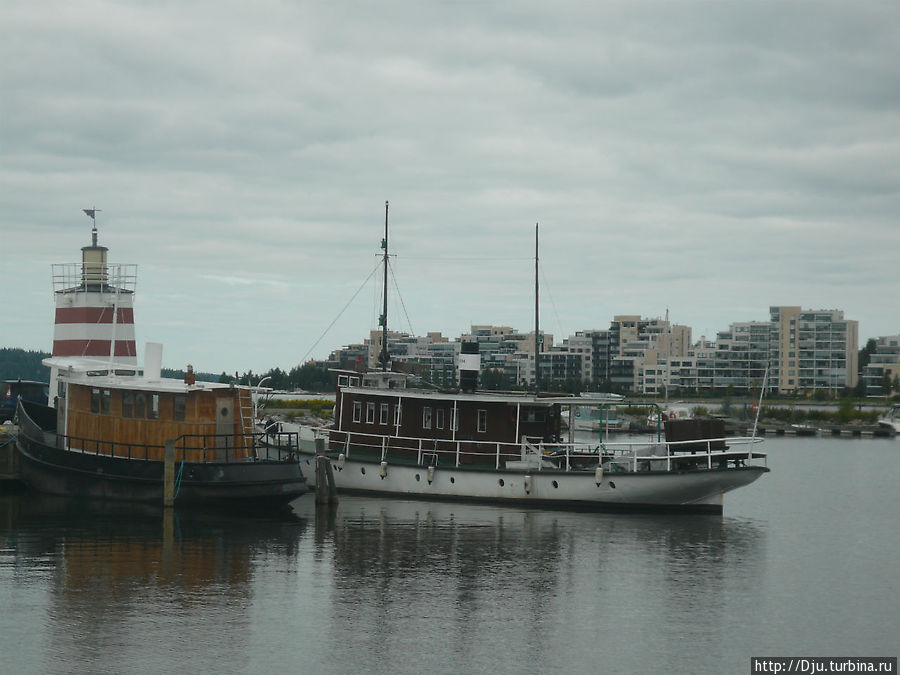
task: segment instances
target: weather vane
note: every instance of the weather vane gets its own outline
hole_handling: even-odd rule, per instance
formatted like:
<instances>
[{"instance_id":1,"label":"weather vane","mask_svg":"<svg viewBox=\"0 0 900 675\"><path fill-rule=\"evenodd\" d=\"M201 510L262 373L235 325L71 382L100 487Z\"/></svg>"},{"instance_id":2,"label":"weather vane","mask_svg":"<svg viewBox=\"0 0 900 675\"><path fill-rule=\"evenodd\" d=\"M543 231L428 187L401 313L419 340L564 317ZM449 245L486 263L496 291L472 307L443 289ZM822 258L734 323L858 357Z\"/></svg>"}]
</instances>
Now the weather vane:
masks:
<instances>
[{"instance_id":1,"label":"weather vane","mask_svg":"<svg viewBox=\"0 0 900 675\"><path fill-rule=\"evenodd\" d=\"M94 207L90 209L83 209L83 212L91 218L93 222L92 233L92 245L97 247L97 239L96 216L95 218L97 212L102 211Z\"/></svg>"}]
</instances>

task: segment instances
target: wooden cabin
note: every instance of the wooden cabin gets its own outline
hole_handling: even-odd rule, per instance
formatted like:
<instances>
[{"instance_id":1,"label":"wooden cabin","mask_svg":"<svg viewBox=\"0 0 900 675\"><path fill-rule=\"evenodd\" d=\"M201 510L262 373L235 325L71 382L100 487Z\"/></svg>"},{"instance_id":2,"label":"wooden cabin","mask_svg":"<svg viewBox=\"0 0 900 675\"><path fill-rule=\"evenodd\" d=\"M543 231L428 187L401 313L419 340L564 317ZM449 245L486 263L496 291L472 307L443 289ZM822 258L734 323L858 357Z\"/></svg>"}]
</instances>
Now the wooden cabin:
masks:
<instances>
[{"instance_id":1,"label":"wooden cabin","mask_svg":"<svg viewBox=\"0 0 900 675\"><path fill-rule=\"evenodd\" d=\"M471 393L408 388L408 374L387 372L361 373L338 371L334 430L331 434L331 450L340 451L346 446L349 432L351 451L380 453L385 442L394 457L397 450L408 449L410 455L417 454L419 449L450 453L460 449L460 463L495 462L500 442L501 460L520 458L518 446L523 437L551 442L560 440L560 405L556 402L520 394Z\"/></svg>"},{"instance_id":2,"label":"wooden cabin","mask_svg":"<svg viewBox=\"0 0 900 675\"><path fill-rule=\"evenodd\" d=\"M250 389L210 383L190 384L173 379L148 380L141 376L109 375L105 372L96 375L79 374L74 379L62 378L56 403L58 434L65 435L70 449L111 455L162 461L166 441L176 440L176 457L187 461L244 460L252 456L252 405Z\"/></svg>"}]
</instances>

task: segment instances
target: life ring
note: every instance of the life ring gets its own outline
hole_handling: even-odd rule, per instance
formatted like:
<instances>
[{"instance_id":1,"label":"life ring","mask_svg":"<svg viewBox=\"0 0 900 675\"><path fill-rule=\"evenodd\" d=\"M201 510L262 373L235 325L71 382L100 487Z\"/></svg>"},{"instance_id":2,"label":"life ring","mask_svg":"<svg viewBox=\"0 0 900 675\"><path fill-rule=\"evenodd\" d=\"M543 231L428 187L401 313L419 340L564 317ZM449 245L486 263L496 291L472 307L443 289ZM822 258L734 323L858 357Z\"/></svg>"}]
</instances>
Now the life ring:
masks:
<instances>
[{"instance_id":1,"label":"life ring","mask_svg":"<svg viewBox=\"0 0 900 675\"><path fill-rule=\"evenodd\" d=\"M676 419L677 415L674 411L670 412L669 411L668 418L673 420Z\"/></svg>"}]
</instances>

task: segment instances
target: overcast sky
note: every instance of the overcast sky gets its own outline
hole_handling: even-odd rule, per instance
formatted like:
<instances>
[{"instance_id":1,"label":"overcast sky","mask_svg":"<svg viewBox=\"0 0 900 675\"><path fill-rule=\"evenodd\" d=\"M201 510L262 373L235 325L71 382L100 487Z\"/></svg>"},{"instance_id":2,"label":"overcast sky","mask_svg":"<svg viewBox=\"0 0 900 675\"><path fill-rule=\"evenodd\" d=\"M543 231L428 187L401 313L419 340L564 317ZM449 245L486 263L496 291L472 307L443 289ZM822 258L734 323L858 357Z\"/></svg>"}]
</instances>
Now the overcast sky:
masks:
<instances>
[{"instance_id":1,"label":"overcast sky","mask_svg":"<svg viewBox=\"0 0 900 675\"><path fill-rule=\"evenodd\" d=\"M0 2L0 284L3 300L0 345L49 350L52 342L51 263L78 262L92 225L81 209L97 206L100 243L110 248L110 262L138 264L136 326L139 355L146 341L164 342L163 365L209 372L286 369L366 336L377 324L378 285L372 279L347 306L375 267L384 225L384 201L390 200L390 243L397 285L389 319L393 329L457 336L472 324L509 325L525 333L533 327L534 224L540 222L542 328L560 340L579 329L607 328L614 314L664 317L711 338L735 321L767 320L771 304L840 309L860 324L860 339L900 333L900 6L895 2L398 2L78 1Z\"/></svg>"}]
</instances>

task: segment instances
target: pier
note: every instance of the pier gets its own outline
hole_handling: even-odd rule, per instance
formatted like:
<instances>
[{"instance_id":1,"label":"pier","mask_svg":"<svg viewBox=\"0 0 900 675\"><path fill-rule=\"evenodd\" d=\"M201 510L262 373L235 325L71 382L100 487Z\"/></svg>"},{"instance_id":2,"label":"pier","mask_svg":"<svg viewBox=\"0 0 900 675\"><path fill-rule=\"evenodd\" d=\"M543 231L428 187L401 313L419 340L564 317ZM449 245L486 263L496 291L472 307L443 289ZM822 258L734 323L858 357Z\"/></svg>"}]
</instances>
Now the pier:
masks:
<instances>
[{"instance_id":1,"label":"pier","mask_svg":"<svg viewBox=\"0 0 900 675\"><path fill-rule=\"evenodd\" d=\"M757 430L758 435L782 436L835 437L876 438L892 438L896 436L896 432L889 428L875 425L862 426L858 425L840 425L828 424L820 426L806 425L787 425L781 424L767 425L761 424ZM752 428L748 428L745 433L752 434Z\"/></svg>"}]
</instances>

